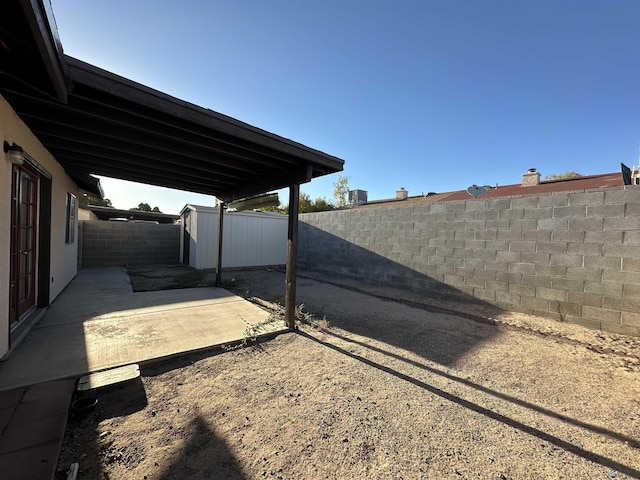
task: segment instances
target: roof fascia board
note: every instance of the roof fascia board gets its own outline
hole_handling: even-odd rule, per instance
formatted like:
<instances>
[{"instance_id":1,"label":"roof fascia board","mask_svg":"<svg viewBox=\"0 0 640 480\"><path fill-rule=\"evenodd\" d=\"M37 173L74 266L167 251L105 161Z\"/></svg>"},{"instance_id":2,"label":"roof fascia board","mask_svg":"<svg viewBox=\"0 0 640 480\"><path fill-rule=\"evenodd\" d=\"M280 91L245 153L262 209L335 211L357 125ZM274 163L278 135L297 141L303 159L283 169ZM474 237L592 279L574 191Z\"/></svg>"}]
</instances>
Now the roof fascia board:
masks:
<instances>
[{"instance_id":1,"label":"roof fascia board","mask_svg":"<svg viewBox=\"0 0 640 480\"><path fill-rule=\"evenodd\" d=\"M68 174L78 187L87 192L92 194L97 195L101 198L104 198L104 191L100 182L100 179L92 175L88 174L69 174Z\"/></svg>"},{"instance_id":2,"label":"roof fascia board","mask_svg":"<svg viewBox=\"0 0 640 480\"><path fill-rule=\"evenodd\" d=\"M71 57L65 56L72 81L124 98L149 108L155 109L182 119L276 150L293 155L306 161L326 168L331 171L342 171L345 162L341 159L250 125L225 115L176 98L133 81L94 66Z\"/></svg>"},{"instance_id":3,"label":"roof fascia board","mask_svg":"<svg viewBox=\"0 0 640 480\"><path fill-rule=\"evenodd\" d=\"M147 217L150 219L168 219L175 220L179 219L179 215L163 213L161 212L152 212L137 210L127 210L110 207L91 205L86 205L81 207L82 208L93 212L97 214L105 214L109 216L114 217L129 215L133 215L141 217Z\"/></svg>"},{"instance_id":4,"label":"roof fascia board","mask_svg":"<svg viewBox=\"0 0 640 480\"><path fill-rule=\"evenodd\" d=\"M61 42L58 33L56 24L51 5L49 0L21 0L21 5L26 18L30 26L32 33L45 66L51 80L58 99L66 104L69 87L67 70Z\"/></svg>"}]
</instances>

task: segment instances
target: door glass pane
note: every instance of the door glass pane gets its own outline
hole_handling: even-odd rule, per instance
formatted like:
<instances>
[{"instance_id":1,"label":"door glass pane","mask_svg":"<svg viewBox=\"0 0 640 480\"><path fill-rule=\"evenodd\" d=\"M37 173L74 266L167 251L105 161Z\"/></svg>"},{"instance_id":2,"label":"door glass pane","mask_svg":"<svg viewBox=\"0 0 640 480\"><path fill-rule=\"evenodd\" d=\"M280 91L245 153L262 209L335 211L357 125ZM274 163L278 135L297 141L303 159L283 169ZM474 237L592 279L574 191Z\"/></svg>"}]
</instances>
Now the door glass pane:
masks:
<instances>
[{"instance_id":1,"label":"door glass pane","mask_svg":"<svg viewBox=\"0 0 640 480\"><path fill-rule=\"evenodd\" d=\"M28 217L26 220L27 225L31 227L34 226L34 222L35 218L34 213L34 209L35 207L33 203L30 203L28 207Z\"/></svg>"},{"instance_id":2,"label":"door glass pane","mask_svg":"<svg viewBox=\"0 0 640 480\"><path fill-rule=\"evenodd\" d=\"M21 202L26 202L28 190L28 186L29 180L25 175L22 175L21 178L20 192L19 197Z\"/></svg>"},{"instance_id":3,"label":"door glass pane","mask_svg":"<svg viewBox=\"0 0 640 480\"><path fill-rule=\"evenodd\" d=\"M19 254L19 276L23 276L26 275L27 271L27 265L28 265L27 261L27 257L28 256L21 252Z\"/></svg>"},{"instance_id":4,"label":"door glass pane","mask_svg":"<svg viewBox=\"0 0 640 480\"><path fill-rule=\"evenodd\" d=\"M27 283L28 277L21 277L19 280L19 300L22 301L27 297Z\"/></svg>"},{"instance_id":5,"label":"door glass pane","mask_svg":"<svg viewBox=\"0 0 640 480\"><path fill-rule=\"evenodd\" d=\"M18 212L18 218L20 223L24 224L26 218L29 218L27 217L28 211L28 207L26 203L22 202L20 202L18 206L19 211Z\"/></svg>"},{"instance_id":6,"label":"door glass pane","mask_svg":"<svg viewBox=\"0 0 640 480\"><path fill-rule=\"evenodd\" d=\"M18 242L19 250L22 251L26 250L27 244L27 232L25 228L19 228L19 237Z\"/></svg>"}]
</instances>

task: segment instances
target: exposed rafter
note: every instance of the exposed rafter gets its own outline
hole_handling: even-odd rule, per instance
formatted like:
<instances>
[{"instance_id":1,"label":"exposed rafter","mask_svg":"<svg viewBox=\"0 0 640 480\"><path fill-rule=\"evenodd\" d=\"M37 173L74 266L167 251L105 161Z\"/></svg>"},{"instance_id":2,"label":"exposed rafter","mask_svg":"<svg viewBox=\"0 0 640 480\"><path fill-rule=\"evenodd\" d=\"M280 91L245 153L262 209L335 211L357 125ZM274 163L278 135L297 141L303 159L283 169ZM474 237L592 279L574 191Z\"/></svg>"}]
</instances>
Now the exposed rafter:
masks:
<instances>
[{"instance_id":1,"label":"exposed rafter","mask_svg":"<svg viewBox=\"0 0 640 480\"><path fill-rule=\"evenodd\" d=\"M226 202L309 181L315 177L342 170L343 161L339 159L220 114L172 97L70 57L64 57L72 87L64 103L13 82L0 80L0 91L39 139L71 176L86 179L89 174L106 176L216 196Z\"/></svg>"}]
</instances>

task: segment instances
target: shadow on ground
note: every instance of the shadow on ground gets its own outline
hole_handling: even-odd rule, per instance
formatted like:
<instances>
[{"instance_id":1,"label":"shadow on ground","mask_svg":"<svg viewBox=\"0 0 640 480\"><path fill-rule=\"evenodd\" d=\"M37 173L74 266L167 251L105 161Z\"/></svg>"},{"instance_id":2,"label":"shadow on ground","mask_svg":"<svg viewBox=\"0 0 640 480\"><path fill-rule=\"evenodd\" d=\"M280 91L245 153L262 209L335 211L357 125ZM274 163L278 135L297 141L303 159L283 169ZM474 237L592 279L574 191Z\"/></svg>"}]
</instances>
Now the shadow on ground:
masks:
<instances>
[{"instance_id":1,"label":"shadow on ground","mask_svg":"<svg viewBox=\"0 0 640 480\"><path fill-rule=\"evenodd\" d=\"M62 449L58 463L58 470L63 471L76 462L80 464L80 473L79 478L104 479L109 478L103 473L102 462L129 461L135 461L135 451L117 451L113 446L114 441L109 432L98 437L98 426L102 421L115 418L125 419L127 416L144 409L148 403L146 393L140 377L126 383L119 387L112 387L105 389L98 389L76 396L75 400L82 398L94 398L98 400L96 407L90 411L80 412L71 409Z\"/></svg>"},{"instance_id":2,"label":"shadow on ground","mask_svg":"<svg viewBox=\"0 0 640 480\"><path fill-rule=\"evenodd\" d=\"M296 332L307 339L380 371L398 378L452 403L518 430L525 434L533 436L575 455L609 468L611 472L620 472L632 478L640 479L640 471L613 459L588 450L580 446L578 441L573 443L540 429L456 395L408 375L383 363L379 363L335 345L331 340L325 341L301 331ZM325 334L335 339L354 344L376 353L380 353L391 359L401 361L452 381L472 388L477 391L530 410L542 415L626 444L636 449L640 448L640 441L630 436L579 420L507 394L502 393L471 381L387 351L346 337L330 331L324 330Z\"/></svg>"},{"instance_id":3,"label":"shadow on ground","mask_svg":"<svg viewBox=\"0 0 640 480\"><path fill-rule=\"evenodd\" d=\"M156 477L160 480L209 479L223 478L234 480L241 480L245 478L236 460L230 451L225 441L209 428L205 420L200 416L196 416L190 424L189 435L179 457L169 460L169 465Z\"/></svg>"},{"instance_id":4,"label":"shadow on ground","mask_svg":"<svg viewBox=\"0 0 640 480\"><path fill-rule=\"evenodd\" d=\"M472 321L453 312L444 313L444 308L437 314L424 306L382 298L315 279L302 276L297 281L297 303L317 318L325 316L330 325L416 353L425 358L444 365L453 365L468 352L488 341L500 333L495 326ZM279 271L256 270L232 273L239 286L235 292L245 294L248 287L248 294L276 303L282 303L284 299L284 273ZM500 310L480 304L485 313L497 315Z\"/></svg>"},{"instance_id":5,"label":"shadow on ground","mask_svg":"<svg viewBox=\"0 0 640 480\"><path fill-rule=\"evenodd\" d=\"M77 395L76 399L89 397L99 400L94 410L82 413L71 411L65 434L64 444L58 463L58 477L66 479L66 471L71 464L77 461L80 465L80 478L107 480L111 478L105 467L113 462L134 469L144 458L144 452L155 446L144 443L149 438L147 428L157 430L166 436L173 436L172 426L158 420L155 414L156 405L149 405L142 378L153 377L188 366L200 360L223 353L219 348L187 353L141 366L141 377L118 387L99 389ZM245 477L224 440L208 427L204 418L196 414L192 420L185 436L184 447L176 458L167 458L165 464L157 466L160 472L155 476L158 480L223 478L241 480ZM108 420L118 423L132 421L126 417L146 409L148 414L140 438L115 439L110 431L103 428L99 435L99 425ZM260 348L260 340L255 347Z\"/></svg>"}]
</instances>

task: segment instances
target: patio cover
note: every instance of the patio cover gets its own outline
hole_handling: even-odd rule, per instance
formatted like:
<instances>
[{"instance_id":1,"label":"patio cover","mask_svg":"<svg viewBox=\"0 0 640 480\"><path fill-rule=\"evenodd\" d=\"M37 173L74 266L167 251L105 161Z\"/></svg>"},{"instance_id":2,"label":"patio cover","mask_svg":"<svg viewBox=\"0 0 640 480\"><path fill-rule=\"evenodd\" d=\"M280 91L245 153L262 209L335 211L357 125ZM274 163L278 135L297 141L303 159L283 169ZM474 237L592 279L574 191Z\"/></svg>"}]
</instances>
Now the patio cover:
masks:
<instances>
[{"instance_id":1,"label":"patio cover","mask_svg":"<svg viewBox=\"0 0 640 480\"><path fill-rule=\"evenodd\" d=\"M3 3L0 11L0 92L43 144L81 188L91 190L90 174L105 176L216 196L226 202L309 181L313 178L342 170L344 161L213 111L178 99L63 54L49 1L23 0Z\"/></svg>"},{"instance_id":2,"label":"patio cover","mask_svg":"<svg viewBox=\"0 0 640 480\"><path fill-rule=\"evenodd\" d=\"M315 177L341 171L344 161L221 114L186 102L65 55L60 42L50 0L8 0L0 2L0 93L81 189L101 195L101 188L93 174L212 195L226 203L289 186L289 222L285 307L286 322L290 329L294 327L296 263L299 186Z\"/></svg>"}]
</instances>

